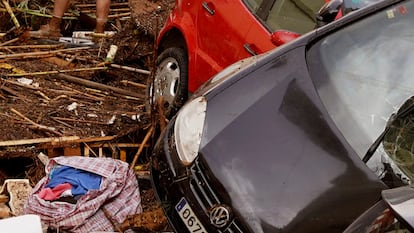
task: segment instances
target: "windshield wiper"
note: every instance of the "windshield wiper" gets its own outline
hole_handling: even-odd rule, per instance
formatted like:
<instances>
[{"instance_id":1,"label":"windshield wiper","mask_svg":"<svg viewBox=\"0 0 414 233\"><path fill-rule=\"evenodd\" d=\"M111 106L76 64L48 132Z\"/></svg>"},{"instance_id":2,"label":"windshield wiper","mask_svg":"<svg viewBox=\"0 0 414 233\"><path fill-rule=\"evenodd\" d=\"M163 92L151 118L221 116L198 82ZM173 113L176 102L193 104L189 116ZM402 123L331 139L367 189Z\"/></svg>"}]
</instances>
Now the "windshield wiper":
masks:
<instances>
[{"instance_id":1,"label":"windshield wiper","mask_svg":"<svg viewBox=\"0 0 414 233\"><path fill-rule=\"evenodd\" d=\"M384 130L369 148L362 160L365 163L369 161L382 141L384 140L385 136L391 128L391 126L394 122L395 120L406 116L414 110L414 100L412 96L410 99L406 101L406 103L411 100L412 101L409 106L404 109L402 110L405 104L403 104L401 108L399 109L403 111L398 111L397 113L393 113L390 117L390 118L387 122L386 126Z\"/></svg>"}]
</instances>

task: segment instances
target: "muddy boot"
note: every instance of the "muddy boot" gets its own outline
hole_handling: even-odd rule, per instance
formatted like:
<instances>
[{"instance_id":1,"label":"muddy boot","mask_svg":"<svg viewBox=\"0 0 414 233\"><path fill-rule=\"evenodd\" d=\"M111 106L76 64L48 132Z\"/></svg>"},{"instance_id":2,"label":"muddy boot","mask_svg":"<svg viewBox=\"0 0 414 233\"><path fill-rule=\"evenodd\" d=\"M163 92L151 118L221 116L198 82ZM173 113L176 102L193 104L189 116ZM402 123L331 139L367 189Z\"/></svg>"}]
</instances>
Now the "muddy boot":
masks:
<instances>
[{"instance_id":1,"label":"muddy boot","mask_svg":"<svg viewBox=\"0 0 414 233\"><path fill-rule=\"evenodd\" d=\"M56 39L60 37L62 37L62 35L60 32L60 24L62 19L58 17L55 16L54 15L47 25L42 25L39 30L35 31L30 31L30 36L36 38L43 38Z\"/></svg>"}]
</instances>

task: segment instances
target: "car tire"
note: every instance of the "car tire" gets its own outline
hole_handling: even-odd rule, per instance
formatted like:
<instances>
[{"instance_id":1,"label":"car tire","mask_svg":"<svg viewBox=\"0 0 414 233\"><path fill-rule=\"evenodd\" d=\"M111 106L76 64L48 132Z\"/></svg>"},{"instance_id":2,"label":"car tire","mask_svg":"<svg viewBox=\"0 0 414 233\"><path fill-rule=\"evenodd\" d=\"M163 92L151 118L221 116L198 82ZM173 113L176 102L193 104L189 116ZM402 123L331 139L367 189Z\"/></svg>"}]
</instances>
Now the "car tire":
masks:
<instances>
[{"instance_id":1,"label":"car tire","mask_svg":"<svg viewBox=\"0 0 414 233\"><path fill-rule=\"evenodd\" d=\"M147 94L148 98L147 105L152 111L155 102L156 104L162 96L163 100L164 114L166 118L171 118L185 102L188 97L188 62L187 55L184 49L176 47L172 47L164 50L157 58L155 62L156 70L147 85Z\"/></svg>"}]
</instances>

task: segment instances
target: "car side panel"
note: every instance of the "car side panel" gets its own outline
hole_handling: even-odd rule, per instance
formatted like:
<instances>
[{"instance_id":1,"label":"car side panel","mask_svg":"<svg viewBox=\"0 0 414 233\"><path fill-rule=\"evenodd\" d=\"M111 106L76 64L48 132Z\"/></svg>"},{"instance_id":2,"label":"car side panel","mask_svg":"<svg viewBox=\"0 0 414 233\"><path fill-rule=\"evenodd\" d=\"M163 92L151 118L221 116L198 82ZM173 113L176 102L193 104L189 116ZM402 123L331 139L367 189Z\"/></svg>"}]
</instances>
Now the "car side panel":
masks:
<instances>
[{"instance_id":1,"label":"car side panel","mask_svg":"<svg viewBox=\"0 0 414 233\"><path fill-rule=\"evenodd\" d=\"M184 0L180 1L177 1L159 34L157 39L158 51L159 55L163 50L171 46L177 46L176 42L184 40L186 45L181 45L186 49L188 57L188 75L190 80L189 86L191 82L192 77L196 77L196 71L195 66L196 62L195 57L195 52L197 49L197 44L195 31L197 31L197 28L195 24L196 20L197 12L198 11L197 6L201 6L201 1L197 0L193 1L189 0ZM179 31L183 38L175 38L177 35L170 37L171 31ZM191 92L194 88L189 87Z\"/></svg>"},{"instance_id":2,"label":"car side panel","mask_svg":"<svg viewBox=\"0 0 414 233\"><path fill-rule=\"evenodd\" d=\"M200 5L197 21L198 30L197 41L196 62L197 66L195 72L197 72L197 76L192 76L192 80L189 84L190 91L195 89L223 68L247 56L243 47L245 40L245 36L252 24L258 23L241 1L211 1L203 1L208 8L214 11L213 15L208 12L205 7ZM262 34L257 34L256 37L262 37Z\"/></svg>"}]
</instances>

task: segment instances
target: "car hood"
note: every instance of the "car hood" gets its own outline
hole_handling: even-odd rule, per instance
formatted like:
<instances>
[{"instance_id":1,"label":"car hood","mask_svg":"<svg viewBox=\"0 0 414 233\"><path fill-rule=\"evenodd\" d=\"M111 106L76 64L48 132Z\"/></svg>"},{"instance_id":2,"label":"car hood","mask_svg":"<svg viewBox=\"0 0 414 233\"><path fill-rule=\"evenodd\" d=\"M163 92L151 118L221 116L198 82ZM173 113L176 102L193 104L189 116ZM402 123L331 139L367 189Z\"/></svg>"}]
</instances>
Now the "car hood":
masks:
<instances>
[{"instance_id":1,"label":"car hood","mask_svg":"<svg viewBox=\"0 0 414 233\"><path fill-rule=\"evenodd\" d=\"M306 68L304 47L298 47L275 59L263 59L264 63L252 65L250 73L248 69L240 72L244 77L232 76L233 82L227 80L225 86L219 91L207 93L207 112L200 152L214 175L222 184L231 200L230 206L245 219L248 225L256 232L276 232L281 229L291 232L309 232L310 228L317 232L334 232L345 227L356 217L380 198L381 190L387 187L371 172L347 143L322 106Z\"/></svg>"}]
</instances>

